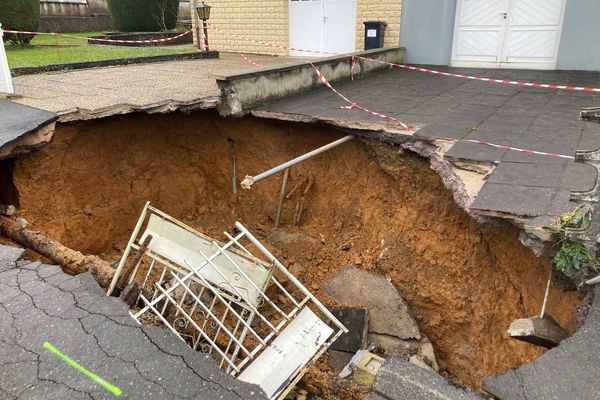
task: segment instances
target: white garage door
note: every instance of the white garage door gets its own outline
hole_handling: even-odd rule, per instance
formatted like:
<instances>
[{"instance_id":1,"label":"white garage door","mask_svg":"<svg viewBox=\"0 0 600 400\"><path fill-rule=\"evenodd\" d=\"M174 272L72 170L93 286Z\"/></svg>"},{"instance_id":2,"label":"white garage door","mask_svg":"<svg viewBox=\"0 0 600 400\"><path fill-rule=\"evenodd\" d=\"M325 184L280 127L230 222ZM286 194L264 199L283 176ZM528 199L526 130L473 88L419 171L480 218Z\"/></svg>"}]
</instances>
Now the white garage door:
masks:
<instances>
[{"instance_id":1,"label":"white garage door","mask_svg":"<svg viewBox=\"0 0 600 400\"><path fill-rule=\"evenodd\" d=\"M290 51L290 55L301 56L317 56L326 55L330 53L341 54L355 51L356 35L356 0L289 0L289 35L290 47L314 51L316 53L310 53L298 51Z\"/></svg>"},{"instance_id":2,"label":"white garage door","mask_svg":"<svg viewBox=\"0 0 600 400\"><path fill-rule=\"evenodd\" d=\"M551 69L555 68L565 4L565 0L458 0L452 59L452 66L527 68Z\"/></svg>"}]
</instances>

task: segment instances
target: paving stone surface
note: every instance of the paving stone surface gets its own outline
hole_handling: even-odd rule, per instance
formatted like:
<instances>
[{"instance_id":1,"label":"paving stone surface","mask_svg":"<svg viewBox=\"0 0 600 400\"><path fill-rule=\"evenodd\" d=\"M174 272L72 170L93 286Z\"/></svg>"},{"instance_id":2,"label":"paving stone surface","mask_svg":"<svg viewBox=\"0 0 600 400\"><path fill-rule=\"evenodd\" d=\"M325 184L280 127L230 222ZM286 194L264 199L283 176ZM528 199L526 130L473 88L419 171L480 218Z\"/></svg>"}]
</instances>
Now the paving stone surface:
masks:
<instances>
[{"instance_id":1,"label":"paving stone surface","mask_svg":"<svg viewBox=\"0 0 600 400\"><path fill-rule=\"evenodd\" d=\"M190 348L170 332L158 328L141 326L129 316L127 306L117 298L107 297L89 273L73 276L66 275L58 267L20 259L23 251L0 245L0 399L115 399L110 392L45 349L42 345L47 341L85 368L121 389L123 399L261 399L266 398L258 387L241 382L220 371L212 360Z\"/></svg>"},{"instance_id":2,"label":"paving stone surface","mask_svg":"<svg viewBox=\"0 0 600 400\"><path fill-rule=\"evenodd\" d=\"M373 392L366 398L369 400L402 400L406 399L417 400L484 400L484 397L472 391L451 382L434 372L420 367L398 357L388 357L379 372L374 385Z\"/></svg>"},{"instance_id":3,"label":"paving stone surface","mask_svg":"<svg viewBox=\"0 0 600 400\"><path fill-rule=\"evenodd\" d=\"M411 125L425 125L414 135L426 140L439 139L475 139L505 145L574 156L576 150L591 150L600 147L600 124L580 120L579 113L583 107L600 106L600 96L591 93L506 85L460 79L400 69L394 69L370 75L363 79L334 82L334 87L352 101L370 109L399 119ZM590 190L594 185L597 175L593 168L583 169L572 160L528 154L458 141L444 156L450 160L493 163L498 166L472 205L472 209L492 213L505 213L529 217L557 215L571 208L567 194L569 190ZM360 121L370 121L378 119L358 109L346 110L340 109L344 102L324 86L306 93L269 104L258 110L264 111ZM600 87L600 73L581 72L515 70L495 70L435 67L435 69L472 75L537 82Z\"/></svg>"},{"instance_id":4,"label":"paving stone surface","mask_svg":"<svg viewBox=\"0 0 600 400\"><path fill-rule=\"evenodd\" d=\"M566 399L591 400L600 398L600 288L596 288L593 305L582 328L571 337L565 340L557 347L550 350L533 362L511 371L504 375L485 379L483 385L485 390L502 400L555 399L559 400Z\"/></svg>"},{"instance_id":5,"label":"paving stone surface","mask_svg":"<svg viewBox=\"0 0 600 400\"><path fill-rule=\"evenodd\" d=\"M238 54L221 53L219 59L173 61L154 63L87 69L64 72L20 76L13 79L16 94L23 97L16 99L19 103L62 114L66 114L77 109L96 111L124 104L139 106L145 106L169 100L180 102L188 102L220 95L213 75L256 68L245 61ZM254 60L265 66L289 62L287 57L253 56Z\"/></svg>"}]
</instances>

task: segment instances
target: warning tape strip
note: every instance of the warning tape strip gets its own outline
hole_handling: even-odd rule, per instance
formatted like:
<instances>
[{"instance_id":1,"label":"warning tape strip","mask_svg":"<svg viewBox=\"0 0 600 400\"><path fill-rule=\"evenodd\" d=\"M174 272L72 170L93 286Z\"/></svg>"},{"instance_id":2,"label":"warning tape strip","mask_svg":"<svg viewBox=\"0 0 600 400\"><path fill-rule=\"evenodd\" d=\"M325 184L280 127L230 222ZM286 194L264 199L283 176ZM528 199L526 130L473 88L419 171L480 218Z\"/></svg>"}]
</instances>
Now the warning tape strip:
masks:
<instances>
[{"instance_id":1,"label":"warning tape strip","mask_svg":"<svg viewBox=\"0 0 600 400\"><path fill-rule=\"evenodd\" d=\"M557 89L600 92L600 89L594 88L533 83L504 80L450 73L382 61L361 56L353 55L351 71L352 75L356 64L356 58L385 64L396 67L439 75L496 83ZM315 65L308 61L324 85L350 105L341 108L349 110L357 108L374 116L392 121L398 124L408 131L406 135L411 135L415 132L407 124L396 118L373 111L352 101L335 89ZM175 40L192 32L191 28L186 32L171 38L144 40L122 40L90 38L68 34L5 30L1 30L6 33L52 35L70 37L95 41L122 43L161 43ZM467 139L456 140L440 138L440 139L456 143L462 141L530 154L569 159L575 159L571 156L497 144L479 140ZM305 52L316 54L336 54L332 53L295 48L250 38L236 34L228 34L215 27L212 23L208 22L208 26L218 32L247 41L266 46L294 51ZM243 53L238 51L239 55L249 63L258 67L263 66L254 62Z\"/></svg>"},{"instance_id":2,"label":"warning tape strip","mask_svg":"<svg viewBox=\"0 0 600 400\"><path fill-rule=\"evenodd\" d=\"M452 73L400 64L374 59L362 56L354 55L353 57L364 60L376 62L388 65L394 67L406 69L414 71L423 72L444 76L493 83L531 87L576 91L600 92L600 88L586 87L557 84L546 84L540 83L491 78ZM231 34L240 39L254 43L274 48L286 49L291 51L295 51L323 55L321 54L332 55L342 55L339 53L325 52L296 48L274 43L258 40L241 35L235 34ZM216 31L223 33L210 22L207 24Z\"/></svg>"},{"instance_id":3,"label":"warning tape strip","mask_svg":"<svg viewBox=\"0 0 600 400\"><path fill-rule=\"evenodd\" d=\"M353 108L358 108L372 115L395 122L399 124L408 131L405 135L411 135L415 132L410 127L401 121L393 117L372 111L351 101L337 90L331 84L312 62L310 64L323 84L350 105L341 108L349 110ZM561 154L546 152L511 146L497 144L481 140L469 139L457 139L439 138L442 140L454 143L463 142L468 142L500 149L513 151L536 155L569 159L575 159L575 157Z\"/></svg>"},{"instance_id":4,"label":"warning tape strip","mask_svg":"<svg viewBox=\"0 0 600 400\"><path fill-rule=\"evenodd\" d=\"M341 107L347 110L357 108L372 115L395 122L402 126L406 131L407 129L409 135L413 133L413 130L406 124L400 120L393 117L382 114L371 110L356 103L351 101L332 86L319 69L311 62L310 64L315 72L318 76L322 83L331 90L342 99L350 105Z\"/></svg>"},{"instance_id":5,"label":"warning tape strip","mask_svg":"<svg viewBox=\"0 0 600 400\"><path fill-rule=\"evenodd\" d=\"M58 33L50 32L50 33L26 31L8 30L4 29L1 31L5 33L18 34L45 35L51 35L83 39L90 41L100 42L115 43L137 44L160 43L170 42L178 39L188 34L193 31L191 29L179 35L167 38L158 39L136 40L130 40L108 39L87 37L75 35Z\"/></svg>"},{"instance_id":6,"label":"warning tape strip","mask_svg":"<svg viewBox=\"0 0 600 400\"><path fill-rule=\"evenodd\" d=\"M374 59L357 55L352 56L358 59L380 63L394 67L406 69L414 71L423 72L444 76L493 83L497 83L509 85L555 89L574 91L579 91L600 92L600 88L573 86L554 84L547 84L501 79L482 77L460 74L446 72L429 69L401 64L393 63L381 60Z\"/></svg>"}]
</instances>

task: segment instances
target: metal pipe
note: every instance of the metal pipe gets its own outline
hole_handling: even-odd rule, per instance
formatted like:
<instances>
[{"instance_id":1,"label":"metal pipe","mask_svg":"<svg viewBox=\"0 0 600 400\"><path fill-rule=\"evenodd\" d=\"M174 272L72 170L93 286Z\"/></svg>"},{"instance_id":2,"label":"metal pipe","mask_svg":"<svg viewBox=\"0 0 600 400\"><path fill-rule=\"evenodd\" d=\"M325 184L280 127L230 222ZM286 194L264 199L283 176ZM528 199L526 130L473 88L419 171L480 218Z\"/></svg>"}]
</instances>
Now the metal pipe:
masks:
<instances>
[{"instance_id":1,"label":"metal pipe","mask_svg":"<svg viewBox=\"0 0 600 400\"><path fill-rule=\"evenodd\" d=\"M235 148L235 143L233 139L229 138L230 151L232 159L232 188L233 194L237 195L237 166Z\"/></svg>"},{"instance_id":2,"label":"metal pipe","mask_svg":"<svg viewBox=\"0 0 600 400\"><path fill-rule=\"evenodd\" d=\"M275 225L276 229L279 226L282 209L283 204L285 196L285 191L286 191L289 174L289 168L285 169L284 174L281 185L280 192L279 202L275 220Z\"/></svg>"},{"instance_id":3,"label":"metal pipe","mask_svg":"<svg viewBox=\"0 0 600 400\"><path fill-rule=\"evenodd\" d=\"M545 294L541 311L540 316L543 320L546 310L550 289L551 285L552 273L552 267L550 267L550 270L547 285Z\"/></svg>"},{"instance_id":4,"label":"metal pipe","mask_svg":"<svg viewBox=\"0 0 600 400\"><path fill-rule=\"evenodd\" d=\"M598 276L590 279L585 282L588 285L594 285L600 283L600 275Z\"/></svg>"},{"instance_id":5,"label":"metal pipe","mask_svg":"<svg viewBox=\"0 0 600 400\"><path fill-rule=\"evenodd\" d=\"M348 141L354 139L354 135L348 135L344 137L326 145L309 152L305 154L280 165L260 174L253 177L248 175L241 183L241 187L245 189L250 189L253 184L259 181L297 164L316 155L331 149Z\"/></svg>"}]
</instances>

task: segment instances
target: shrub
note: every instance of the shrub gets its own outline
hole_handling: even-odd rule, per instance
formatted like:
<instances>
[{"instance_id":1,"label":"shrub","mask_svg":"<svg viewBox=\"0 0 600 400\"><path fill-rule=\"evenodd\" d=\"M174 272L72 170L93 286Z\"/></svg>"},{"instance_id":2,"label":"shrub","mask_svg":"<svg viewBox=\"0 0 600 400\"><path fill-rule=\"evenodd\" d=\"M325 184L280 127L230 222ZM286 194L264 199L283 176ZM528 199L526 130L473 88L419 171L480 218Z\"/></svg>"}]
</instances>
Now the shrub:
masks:
<instances>
[{"instance_id":1,"label":"shrub","mask_svg":"<svg viewBox=\"0 0 600 400\"><path fill-rule=\"evenodd\" d=\"M176 24L179 7L179 0L108 0L109 7L114 23L116 29L125 32L152 31L161 31L170 30L174 28Z\"/></svg>"},{"instance_id":2,"label":"shrub","mask_svg":"<svg viewBox=\"0 0 600 400\"><path fill-rule=\"evenodd\" d=\"M5 29L16 30L37 31L39 27L40 11L40 4L39 0L0 0L0 22ZM28 35L6 34L5 38L14 43L20 45L24 45L30 42L34 35Z\"/></svg>"}]
</instances>

